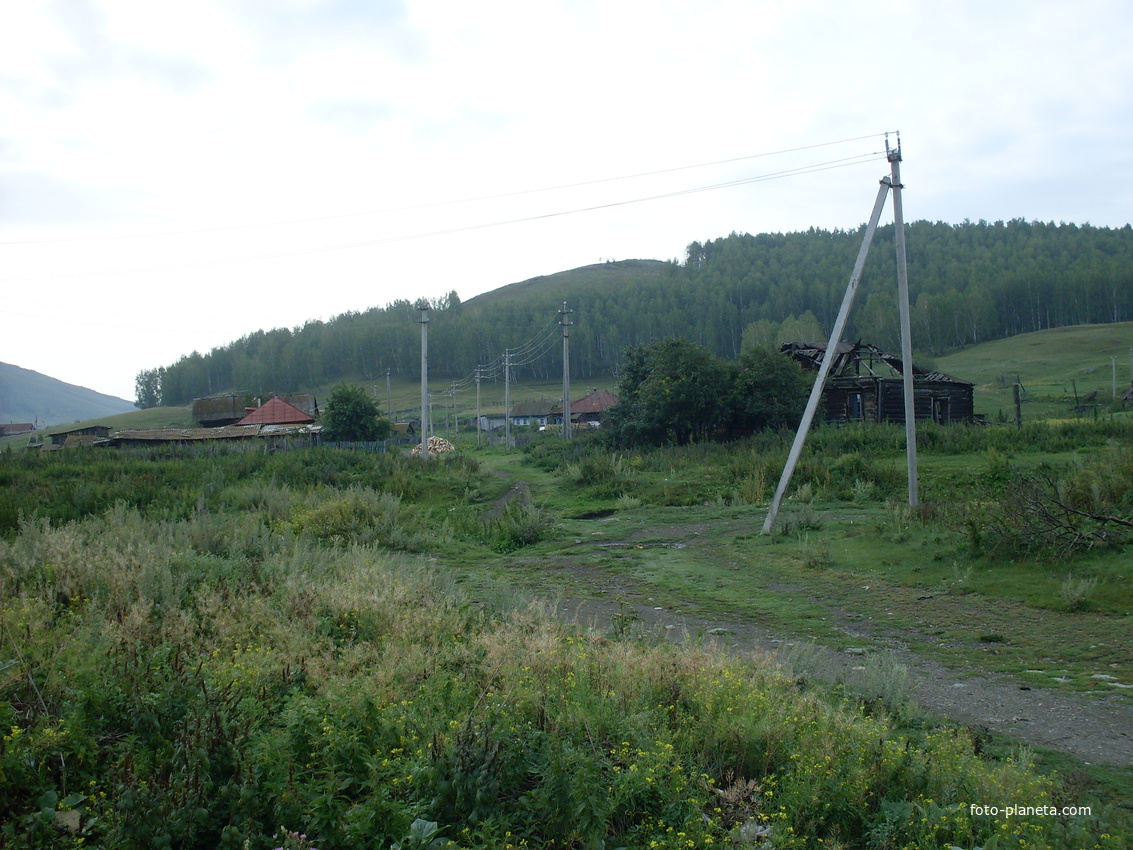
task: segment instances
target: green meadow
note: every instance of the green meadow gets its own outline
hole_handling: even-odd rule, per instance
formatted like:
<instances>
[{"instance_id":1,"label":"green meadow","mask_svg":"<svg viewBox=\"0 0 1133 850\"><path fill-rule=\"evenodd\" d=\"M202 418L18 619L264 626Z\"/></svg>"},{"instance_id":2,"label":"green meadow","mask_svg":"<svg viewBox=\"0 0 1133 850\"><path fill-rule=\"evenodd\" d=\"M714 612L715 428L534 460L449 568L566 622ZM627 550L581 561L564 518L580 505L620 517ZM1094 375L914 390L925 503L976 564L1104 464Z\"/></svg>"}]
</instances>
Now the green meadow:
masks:
<instances>
[{"instance_id":1,"label":"green meadow","mask_svg":"<svg viewBox=\"0 0 1133 850\"><path fill-rule=\"evenodd\" d=\"M0 463L0 580L3 584L0 775L4 847L279 847L370 847L787 847L1118 847L1128 837L1126 772L1091 773L1013 745L988 746L975 732L940 721L909 705L897 679L875 697L822 683L777 660L733 657L700 641L674 646L624 622L596 632L559 619L544 600L589 593L577 577L616 577L658 604L746 622L838 649L846 643L829 618L833 608L864 618L888 611L887 627L917 632L920 595L939 596L929 634L914 649L952 664L1025 676L1056 653L1073 692L1100 666L1128 682L1129 566L1119 536L1091 537L1106 522L1082 517L1079 542L1056 560L1017 536L1049 532L989 522L987 505L1009 498L1019 475L1055 469L1063 493L1084 493L1094 517L1129 508L1130 431L1117 420L1072 425L925 430L923 509L906 508L898 429L822 429L815 433L774 535L758 532L790 435L765 435L744 443L611 454L595 439L536 438L523 452L475 448L474 434L461 434L462 452L430 459L332 450L8 453ZM999 817L971 813L990 799L1091 806L1089 817ZM1071 637L1087 627L1101 651Z\"/></svg>"},{"instance_id":2,"label":"green meadow","mask_svg":"<svg viewBox=\"0 0 1133 850\"><path fill-rule=\"evenodd\" d=\"M0 457L0 847L9 848L831 848L1118 848L1132 839L1133 768L1087 762L939 716L909 698L910 678L890 647L950 671L1095 705L1133 700L1133 558L1133 418L1104 395L1128 325L1035 342L1024 336L956 353L932 365L974 382L987 425L918 427L920 505L907 506L903 428L886 426L819 427L811 435L772 534L760 532L792 435L768 432L740 442L611 452L594 431L566 443L557 433L517 428L521 448L480 445L467 424L476 400L461 394L450 407L461 424L436 427L458 450L423 461L391 446L387 452L211 446L141 450L20 451L28 437L9 438ZM640 617L642 606L730 632L754 629L784 645L781 653L732 651L706 627L675 642ZM106 422L113 427L188 426L189 408L156 408ZM862 659L858 680L820 675L819 653ZM988 814L980 805L1053 806L1060 814ZM420 387L391 381L392 407L409 411ZM591 604L616 611L597 626L568 616ZM1023 428L1013 427L1011 381L1023 383ZM557 392L551 384L512 389L512 401ZM485 410L501 403L486 389Z\"/></svg>"}]
</instances>

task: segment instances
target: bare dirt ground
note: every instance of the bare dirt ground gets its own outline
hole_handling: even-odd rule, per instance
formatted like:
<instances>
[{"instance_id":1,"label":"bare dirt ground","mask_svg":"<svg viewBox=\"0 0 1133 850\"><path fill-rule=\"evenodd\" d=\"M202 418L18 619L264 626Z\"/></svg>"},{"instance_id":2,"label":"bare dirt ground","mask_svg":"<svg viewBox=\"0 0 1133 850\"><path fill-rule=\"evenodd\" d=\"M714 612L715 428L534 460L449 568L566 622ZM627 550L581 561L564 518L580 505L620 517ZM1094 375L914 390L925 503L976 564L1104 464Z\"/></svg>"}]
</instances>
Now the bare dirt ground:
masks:
<instances>
[{"instance_id":1,"label":"bare dirt ground","mask_svg":"<svg viewBox=\"0 0 1133 850\"><path fill-rule=\"evenodd\" d=\"M847 635L873 647L882 646L886 664L907 670L907 696L928 712L972 728L977 734L986 729L1003 734L1028 746L1056 749L1088 763L1133 767L1133 702L1116 695L1096 698L1058 692L976 669L953 669L909 650L898 634L877 623L839 617L839 628ZM634 627L676 641L690 640L715 645L738 656L775 656L805 675L869 688L870 665L877 648L841 652L808 644L792 635L775 633L752 624L719 618L703 618L667 607L651 597L652 589L635 585L634 580L572 563L568 556L546 565L558 572L563 595L554 602L560 616L606 632L631 620ZM669 528L667 536L694 540L700 528L691 524L686 528Z\"/></svg>"}]
</instances>

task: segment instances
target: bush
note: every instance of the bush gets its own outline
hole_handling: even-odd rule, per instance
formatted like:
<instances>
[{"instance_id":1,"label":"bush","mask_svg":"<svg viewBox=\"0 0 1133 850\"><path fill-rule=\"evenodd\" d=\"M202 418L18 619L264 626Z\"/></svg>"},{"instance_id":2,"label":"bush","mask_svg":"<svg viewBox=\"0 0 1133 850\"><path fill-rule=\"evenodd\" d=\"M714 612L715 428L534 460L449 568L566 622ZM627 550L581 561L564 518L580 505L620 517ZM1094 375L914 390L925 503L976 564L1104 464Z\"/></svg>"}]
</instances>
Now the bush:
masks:
<instances>
[{"instance_id":1,"label":"bush","mask_svg":"<svg viewBox=\"0 0 1133 850\"><path fill-rule=\"evenodd\" d=\"M387 439L392 432L392 425L382 417L377 405L361 386L342 383L333 388L322 418L325 438L332 441L357 442L371 442Z\"/></svg>"}]
</instances>

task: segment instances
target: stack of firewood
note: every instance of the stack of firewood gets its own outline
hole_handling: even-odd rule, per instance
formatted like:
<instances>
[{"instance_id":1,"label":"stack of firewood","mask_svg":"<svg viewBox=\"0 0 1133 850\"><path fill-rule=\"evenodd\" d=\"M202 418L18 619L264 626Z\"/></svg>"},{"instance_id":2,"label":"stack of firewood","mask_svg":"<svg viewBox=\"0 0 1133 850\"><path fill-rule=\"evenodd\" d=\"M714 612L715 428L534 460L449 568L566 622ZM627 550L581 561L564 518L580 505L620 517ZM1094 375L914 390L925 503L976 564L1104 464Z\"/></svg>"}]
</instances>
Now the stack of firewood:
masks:
<instances>
[{"instance_id":1,"label":"stack of firewood","mask_svg":"<svg viewBox=\"0 0 1133 850\"><path fill-rule=\"evenodd\" d=\"M428 439L428 451L430 455L455 452L457 448L450 442L443 438L433 436ZM420 444L414 446L411 453L414 455L420 455Z\"/></svg>"}]
</instances>

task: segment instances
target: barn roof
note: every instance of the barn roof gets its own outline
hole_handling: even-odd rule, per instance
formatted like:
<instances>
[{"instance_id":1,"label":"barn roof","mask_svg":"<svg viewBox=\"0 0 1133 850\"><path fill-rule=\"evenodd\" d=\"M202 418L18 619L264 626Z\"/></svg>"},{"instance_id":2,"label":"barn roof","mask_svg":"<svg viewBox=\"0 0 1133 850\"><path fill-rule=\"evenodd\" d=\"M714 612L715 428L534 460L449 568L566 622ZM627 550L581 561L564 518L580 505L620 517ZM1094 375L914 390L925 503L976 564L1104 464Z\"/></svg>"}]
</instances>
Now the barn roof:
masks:
<instances>
[{"instance_id":1,"label":"barn roof","mask_svg":"<svg viewBox=\"0 0 1133 850\"><path fill-rule=\"evenodd\" d=\"M167 428L117 431L107 437L105 443L138 442L151 442L155 443L197 441L225 439L241 439L259 436L261 429L257 426L246 426L230 425L214 428Z\"/></svg>"},{"instance_id":2,"label":"barn roof","mask_svg":"<svg viewBox=\"0 0 1133 850\"><path fill-rule=\"evenodd\" d=\"M524 416L545 416L549 415L555 407L554 401L525 401L516 403L512 407L511 417Z\"/></svg>"},{"instance_id":3,"label":"barn roof","mask_svg":"<svg viewBox=\"0 0 1133 850\"><path fill-rule=\"evenodd\" d=\"M572 415L603 412L618 403L618 398L609 392L598 390L576 401L571 402L571 411Z\"/></svg>"},{"instance_id":4,"label":"barn roof","mask_svg":"<svg viewBox=\"0 0 1133 850\"><path fill-rule=\"evenodd\" d=\"M200 423L239 419L244 413L244 403L242 399L234 395L220 397L205 397L194 399L191 418Z\"/></svg>"},{"instance_id":5,"label":"barn roof","mask_svg":"<svg viewBox=\"0 0 1133 850\"><path fill-rule=\"evenodd\" d=\"M903 375L903 363L900 357L886 352L874 345L860 342L854 343L842 342L835 347L835 358L830 371L830 377L854 377L862 375L863 368L866 376L879 376L873 367L882 365L892 374ZM828 348L828 343L812 343L792 342L781 345L781 352L788 354L803 365L816 370L820 368ZM914 363L912 367L912 374L915 380L938 382L947 382L971 385L971 383L940 372L923 369Z\"/></svg>"}]
</instances>

